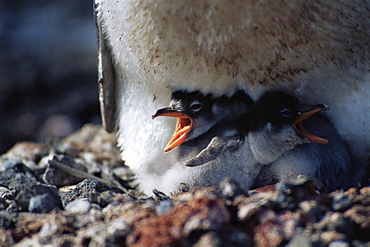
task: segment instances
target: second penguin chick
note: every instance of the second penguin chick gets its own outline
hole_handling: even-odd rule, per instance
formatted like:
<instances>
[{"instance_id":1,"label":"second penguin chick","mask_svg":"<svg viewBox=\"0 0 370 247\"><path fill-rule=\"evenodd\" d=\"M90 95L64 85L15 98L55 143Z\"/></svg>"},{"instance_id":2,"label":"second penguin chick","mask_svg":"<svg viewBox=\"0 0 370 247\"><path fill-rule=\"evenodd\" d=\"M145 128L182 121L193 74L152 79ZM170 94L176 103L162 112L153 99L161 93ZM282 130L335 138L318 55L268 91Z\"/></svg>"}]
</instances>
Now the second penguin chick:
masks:
<instances>
[{"instance_id":1,"label":"second penguin chick","mask_svg":"<svg viewBox=\"0 0 370 247\"><path fill-rule=\"evenodd\" d=\"M153 189L157 189L166 193L176 192L184 188L207 186L213 186L218 187L220 183L223 179L228 177L239 184L244 188L250 188L259 172L261 165L255 166L256 162L249 162L252 156L247 142L236 137L240 135L241 122L236 120L242 115L243 117L253 103L246 94L240 92L233 96L216 98L205 95L195 92L187 92L179 91L173 93L169 107L158 110L152 117L165 116L175 117L178 119L175 133L165 148L165 152L160 155L147 166L145 170L138 174L138 178L141 188L146 194L150 194ZM195 157L203 150L209 150L208 147L213 140L228 138L232 137L233 141L230 149L222 145L216 156L206 156L206 165L193 164L192 167L187 166L189 160ZM195 160L199 163L199 158Z\"/></svg>"},{"instance_id":2,"label":"second penguin chick","mask_svg":"<svg viewBox=\"0 0 370 247\"><path fill-rule=\"evenodd\" d=\"M265 165L262 169L256 181L255 186L259 187L296 177L302 175L318 179L329 191L349 185L352 181L348 173L351 164L351 160L345 144L333 126L327 120L320 116L314 114L322 110L328 109L323 105L319 105L308 107L301 105L297 98L291 95L281 92L268 92L261 96L256 102L252 108L250 116L250 123L248 137L252 152L257 161Z\"/></svg>"}]
</instances>

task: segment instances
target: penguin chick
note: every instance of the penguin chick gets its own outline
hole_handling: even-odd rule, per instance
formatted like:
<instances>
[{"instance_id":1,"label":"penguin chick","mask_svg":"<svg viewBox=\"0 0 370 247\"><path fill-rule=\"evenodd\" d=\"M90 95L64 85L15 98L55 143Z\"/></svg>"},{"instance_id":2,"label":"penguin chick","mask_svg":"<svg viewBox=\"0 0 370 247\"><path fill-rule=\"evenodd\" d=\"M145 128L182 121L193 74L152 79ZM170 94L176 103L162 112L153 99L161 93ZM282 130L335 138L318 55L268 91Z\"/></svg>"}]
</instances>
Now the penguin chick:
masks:
<instances>
[{"instance_id":1,"label":"penguin chick","mask_svg":"<svg viewBox=\"0 0 370 247\"><path fill-rule=\"evenodd\" d=\"M295 178L300 175L308 176L318 179L325 186L327 190L334 190L349 184L348 173L351 161L345 144L333 126L325 119L321 116L317 115L313 116L317 112L328 109L325 105L318 105L309 107L305 107L300 104L297 98L282 92L268 92L261 96L252 107L250 117L250 130L248 134L248 138L252 152L257 161L265 165L262 169L256 180L255 186L259 187L278 182L280 180ZM311 132L312 132L322 137L311 134Z\"/></svg>"},{"instance_id":2,"label":"penguin chick","mask_svg":"<svg viewBox=\"0 0 370 247\"><path fill-rule=\"evenodd\" d=\"M169 107L158 110L153 116L153 118L160 116L178 117L177 126L174 135L166 147L164 152L148 165L138 176L138 181L143 191L147 194L151 194L153 189L157 189L166 193L176 192L180 190L185 186L185 188L204 186L213 186L218 187L220 183L224 178L229 177L244 188L250 188L259 172L261 165L254 167L257 162L248 162L252 157L248 143L243 140L235 137L240 135L241 122L236 120L250 108L252 102L248 96L240 92L231 97L225 97L215 98L198 93L174 92ZM215 138L231 138L236 140L235 148L228 148L222 147L222 153L212 158L207 158L207 165L191 167L185 165L189 159L197 156L202 150L206 149Z\"/></svg>"},{"instance_id":3,"label":"penguin chick","mask_svg":"<svg viewBox=\"0 0 370 247\"><path fill-rule=\"evenodd\" d=\"M217 124L230 119L234 119L236 115L241 115L247 113L253 102L244 92L239 91L231 97L224 96L215 98L210 95L204 95L198 92L193 92L176 91L172 95L169 107L159 109L152 117L153 119L159 116L177 117L177 122L175 132L165 148L166 152L171 150L177 146L184 142L189 141L202 135L208 131ZM224 132L228 130L234 133L223 133L229 135L237 134L235 128L231 127L232 128L225 128ZM236 126L236 123L231 126Z\"/></svg>"}]
</instances>

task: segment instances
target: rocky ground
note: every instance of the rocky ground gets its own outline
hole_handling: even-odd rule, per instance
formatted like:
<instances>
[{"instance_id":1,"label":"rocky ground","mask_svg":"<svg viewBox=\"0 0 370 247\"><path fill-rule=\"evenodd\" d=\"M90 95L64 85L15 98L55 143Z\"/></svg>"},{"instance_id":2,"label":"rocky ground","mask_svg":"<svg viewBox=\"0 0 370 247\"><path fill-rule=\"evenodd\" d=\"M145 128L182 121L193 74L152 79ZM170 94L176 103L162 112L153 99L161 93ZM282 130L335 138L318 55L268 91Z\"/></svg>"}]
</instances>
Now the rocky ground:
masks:
<instances>
[{"instance_id":1,"label":"rocky ground","mask_svg":"<svg viewBox=\"0 0 370 247\"><path fill-rule=\"evenodd\" d=\"M370 246L370 187L352 188L346 191L337 191L327 194L317 192L314 181L303 178L289 184L283 183L256 191L244 191L231 181L226 179L222 184L220 192L213 188L199 188L176 195L166 195L158 191L154 197L145 197L137 189L133 175L120 159L114 135L105 133L100 126L87 125L78 131L63 139L50 141L46 143L20 142L0 157L0 246L249 246L328 246L332 247L359 246Z\"/></svg>"}]
</instances>

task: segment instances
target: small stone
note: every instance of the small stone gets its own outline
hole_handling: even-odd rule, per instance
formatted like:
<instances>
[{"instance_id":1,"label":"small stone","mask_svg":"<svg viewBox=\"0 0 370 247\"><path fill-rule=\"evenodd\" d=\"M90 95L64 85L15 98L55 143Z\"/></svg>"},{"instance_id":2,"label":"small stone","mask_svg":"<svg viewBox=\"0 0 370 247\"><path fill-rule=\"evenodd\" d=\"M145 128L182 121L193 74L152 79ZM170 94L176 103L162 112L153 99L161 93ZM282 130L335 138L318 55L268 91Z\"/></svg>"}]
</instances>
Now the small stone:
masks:
<instances>
[{"instance_id":1,"label":"small stone","mask_svg":"<svg viewBox=\"0 0 370 247\"><path fill-rule=\"evenodd\" d=\"M332 207L335 211L339 211L342 212L349 208L352 204L353 196L351 195L345 194L341 192L334 195L332 203Z\"/></svg>"},{"instance_id":2,"label":"small stone","mask_svg":"<svg viewBox=\"0 0 370 247\"><path fill-rule=\"evenodd\" d=\"M0 197L0 211L5 210L8 206L8 204L5 199L4 199Z\"/></svg>"},{"instance_id":3,"label":"small stone","mask_svg":"<svg viewBox=\"0 0 370 247\"><path fill-rule=\"evenodd\" d=\"M334 241L329 244L328 247L350 247L350 244L348 242L341 240L336 240L338 241Z\"/></svg>"},{"instance_id":4,"label":"small stone","mask_svg":"<svg viewBox=\"0 0 370 247\"><path fill-rule=\"evenodd\" d=\"M172 207L173 205L172 200L164 200L159 202L159 205L156 206L156 213L160 215L160 214L164 214L168 212Z\"/></svg>"},{"instance_id":5,"label":"small stone","mask_svg":"<svg viewBox=\"0 0 370 247\"><path fill-rule=\"evenodd\" d=\"M226 234L228 235L227 239L226 239L229 244L230 242L230 246L241 247L252 247L253 245L253 240L251 237L251 236L244 232L238 231L237 231L230 234Z\"/></svg>"},{"instance_id":6,"label":"small stone","mask_svg":"<svg viewBox=\"0 0 370 247\"><path fill-rule=\"evenodd\" d=\"M369 222L370 216L370 207L366 206L358 205L354 205L354 206L343 213L343 216L346 217L350 218L355 224L357 226L355 232L357 238L362 239L367 239L369 238L370 226L370 220Z\"/></svg>"},{"instance_id":7,"label":"small stone","mask_svg":"<svg viewBox=\"0 0 370 247\"><path fill-rule=\"evenodd\" d=\"M183 229L183 233L187 236L190 235L191 232L194 232L198 230L204 231L213 230L217 230L215 225L211 224L212 223L210 220L206 219L201 219L197 217L190 217L184 225Z\"/></svg>"},{"instance_id":8,"label":"small stone","mask_svg":"<svg viewBox=\"0 0 370 247\"><path fill-rule=\"evenodd\" d=\"M105 224L100 224L90 228L86 230L80 230L78 233L78 237L81 238L83 242L88 242L90 246L124 246L126 236L130 233L130 227L126 222L121 219L116 220L112 221Z\"/></svg>"},{"instance_id":9,"label":"small stone","mask_svg":"<svg viewBox=\"0 0 370 247\"><path fill-rule=\"evenodd\" d=\"M39 232L39 241L41 245L46 245L53 241L53 239L56 239L54 238L62 233L62 232L61 228L60 230L58 224L54 222L46 222L42 227Z\"/></svg>"},{"instance_id":10,"label":"small stone","mask_svg":"<svg viewBox=\"0 0 370 247\"><path fill-rule=\"evenodd\" d=\"M16 169L7 169L4 171L0 172L0 185L5 187L9 189L10 190L14 190L16 194L17 193L25 188L26 188L37 182L37 178L33 176L30 172L26 171L19 171L23 168L18 169L18 164Z\"/></svg>"},{"instance_id":11,"label":"small stone","mask_svg":"<svg viewBox=\"0 0 370 247\"><path fill-rule=\"evenodd\" d=\"M45 210L48 212L56 208L62 209L62 204L56 187L39 183L37 183L25 188L19 192L15 199L16 203L22 211L30 210L35 210L35 212L47 212ZM39 208L45 205L46 209ZM32 205L30 206L31 199L32 197ZM46 206L49 202L50 206ZM42 195L46 194L46 196L42 196ZM41 195L41 198L37 196Z\"/></svg>"},{"instance_id":12,"label":"small stone","mask_svg":"<svg viewBox=\"0 0 370 247\"><path fill-rule=\"evenodd\" d=\"M16 243L10 231L0 227L0 246L15 246L15 242Z\"/></svg>"},{"instance_id":13,"label":"small stone","mask_svg":"<svg viewBox=\"0 0 370 247\"><path fill-rule=\"evenodd\" d=\"M338 240L342 240L346 239L346 236L343 234L333 231L325 231L324 233L323 231L320 237L321 241L326 245L334 241Z\"/></svg>"},{"instance_id":14,"label":"small stone","mask_svg":"<svg viewBox=\"0 0 370 247\"><path fill-rule=\"evenodd\" d=\"M243 204L239 205L238 211L237 215L239 220L246 220L256 213L261 211L261 206L257 203L246 203L248 204Z\"/></svg>"},{"instance_id":15,"label":"small stone","mask_svg":"<svg viewBox=\"0 0 370 247\"><path fill-rule=\"evenodd\" d=\"M222 245L221 241L220 240L215 232L210 232L203 234L199 239L193 246L194 247L221 247Z\"/></svg>"},{"instance_id":16,"label":"small stone","mask_svg":"<svg viewBox=\"0 0 370 247\"><path fill-rule=\"evenodd\" d=\"M69 203L65 206L65 210L72 213L87 213L91 208L91 203L85 199L77 199Z\"/></svg>"},{"instance_id":17,"label":"small stone","mask_svg":"<svg viewBox=\"0 0 370 247\"><path fill-rule=\"evenodd\" d=\"M16 157L10 157L5 155L1 155L3 156L0 156L0 172L13 169L15 167L20 164L23 164L23 162L20 158Z\"/></svg>"},{"instance_id":18,"label":"small stone","mask_svg":"<svg viewBox=\"0 0 370 247\"><path fill-rule=\"evenodd\" d=\"M39 195L38 195L31 197L30 201L29 202L28 211L34 213L48 213L57 208L60 208L60 200L53 196L47 193Z\"/></svg>"},{"instance_id":19,"label":"small stone","mask_svg":"<svg viewBox=\"0 0 370 247\"><path fill-rule=\"evenodd\" d=\"M303 220L307 222L315 222L321 219L325 213L326 210L325 209L322 205L318 204L318 202L314 200L308 200L300 203L299 202L299 207L302 211L302 219L300 220Z\"/></svg>"},{"instance_id":20,"label":"small stone","mask_svg":"<svg viewBox=\"0 0 370 247\"><path fill-rule=\"evenodd\" d=\"M49 151L47 146L45 144L30 142L20 142L16 144L9 150L8 150L4 156L11 158L11 157L22 160L22 163L28 167L32 169L36 169L43 168L45 167L40 167L37 165L40 160L45 156L47 155Z\"/></svg>"},{"instance_id":21,"label":"small stone","mask_svg":"<svg viewBox=\"0 0 370 247\"><path fill-rule=\"evenodd\" d=\"M79 199L83 198L87 198L89 193L101 193L106 191L110 191L110 187L105 184L95 179L86 179L79 183L78 183L72 192L67 193L66 198Z\"/></svg>"},{"instance_id":22,"label":"small stone","mask_svg":"<svg viewBox=\"0 0 370 247\"><path fill-rule=\"evenodd\" d=\"M5 211L0 211L0 228L8 229L8 228L12 226L14 222L13 223L13 218L11 214Z\"/></svg>"},{"instance_id":23,"label":"small stone","mask_svg":"<svg viewBox=\"0 0 370 247\"><path fill-rule=\"evenodd\" d=\"M369 247L369 241L364 242L359 240L354 240L350 243L353 244L350 246L359 247Z\"/></svg>"},{"instance_id":24,"label":"small stone","mask_svg":"<svg viewBox=\"0 0 370 247\"><path fill-rule=\"evenodd\" d=\"M343 193L350 195L352 195L356 193L358 189L353 187L351 188L350 188L346 191Z\"/></svg>"},{"instance_id":25,"label":"small stone","mask_svg":"<svg viewBox=\"0 0 370 247\"><path fill-rule=\"evenodd\" d=\"M334 230L340 233L343 233L350 237L353 237L355 234L355 225L353 221L349 218L348 217L344 217L343 214L336 212L337 213L333 213L330 217L329 229L332 230Z\"/></svg>"},{"instance_id":26,"label":"small stone","mask_svg":"<svg viewBox=\"0 0 370 247\"><path fill-rule=\"evenodd\" d=\"M93 202L91 203L96 203L103 207L106 207L109 203L114 198L115 194L114 192L110 191L105 191L101 193L96 193L92 192L88 193L86 199L87 197L88 201Z\"/></svg>"},{"instance_id":27,"label":"small stone","mask_svg":"<svg viewBox=\"0 0 370 247\"><path fill-rule=\"evenodd\" d=\"M366 186L360 189L360 194L366 195L370 195L370 186Z\"/></svg>"},{"instance_id":28,"label":"small stone","mask_svg":"<svg viewBox=\"0 0 370 247\"><path fill-rule=\"evenodd\" d=\"M307 177L303 176L299 176L295 179L292 179L288 181L282 182L279 183L277 187L281 192L287 194L292 199L297 202L299 202L305 200L315 199L320 197L317 191L317 181Z\"/></svg>"},{"instance_id":29,"label":"small stone","mask_svg":"<svg viewBox=\"0 0 370 247\"><path fill-rule=\"evenodd\" d=\"M91 203L91 209L97 210L100 211L102 210L102 208L99 204L93 203Z\"/></svg>"},{"instance_id":30,"label":"small stone","mask_svg":"<svg viewBox=\"0 0 370 247\"><path fill-rule=\"evenodd\" d=\"M51 163L49 163L47 168L44 173L43 178L46 183L55 185L60 186L75 184L82 181L84 179L83 178L75 176L69 173L64 171L55 165ZM80 170L85 172L86 168L82 165L78 163L72 158L68 156L64 155L53 155L52 159L66 166L71 167L75 169Z\"/></svg>"},{"instance_id":31,"label":"small stone","mask_svg":"<svg viewBox=\"0 0 370 247\"><path fill-rule=\"evenodd\" d=\"M312 246L312 242L311 241L308 237L304 235L299 233L300 234L296 234L289 242L286 246L289 247L310 247Z\"/></svg>"}]
</instances>

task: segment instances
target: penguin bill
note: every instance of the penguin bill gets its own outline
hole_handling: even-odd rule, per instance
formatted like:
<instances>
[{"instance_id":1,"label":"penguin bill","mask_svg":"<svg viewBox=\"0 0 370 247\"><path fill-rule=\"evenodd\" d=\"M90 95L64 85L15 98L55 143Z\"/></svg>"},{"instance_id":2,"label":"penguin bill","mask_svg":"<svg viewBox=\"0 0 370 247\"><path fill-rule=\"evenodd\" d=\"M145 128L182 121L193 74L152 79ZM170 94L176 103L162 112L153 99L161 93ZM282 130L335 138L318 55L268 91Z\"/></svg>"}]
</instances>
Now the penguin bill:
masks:
<instances>
[{"instance_id":1,"label":"penguin bill","mask_svg":"<svg viewBox=\"0 0 370 247\"><path fill-rule=\"evenodd\" d=\"M293 125L295 129L309 140L316 143L323 144L327 144L330 142L329 141L323 138L317 136L307 131L304 127L302 123L302 121L323 110L327 110L330 108L326 105L322 104L317 104L319 105L315 105L311 106L305 111L299 114L295 121Z\"/></svg>"},{"instance_id":2,"label":"penguin bill","mask_svg":"<svg viewBox=\"0 0 370 247\"><path fill-rule=\"evenodd\" d=\"M174 133L164 150L166 152L170 151L171 150L179 145L184 142L193 125L193 120L188 116L184 114L174 110L171 110L167 108L165 108L158 110L152 117L153 119L158 116L162 116L175 117L177 118L176 128Z\"/></svg>"}]
</instances>

